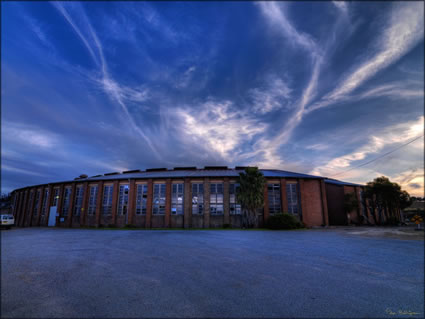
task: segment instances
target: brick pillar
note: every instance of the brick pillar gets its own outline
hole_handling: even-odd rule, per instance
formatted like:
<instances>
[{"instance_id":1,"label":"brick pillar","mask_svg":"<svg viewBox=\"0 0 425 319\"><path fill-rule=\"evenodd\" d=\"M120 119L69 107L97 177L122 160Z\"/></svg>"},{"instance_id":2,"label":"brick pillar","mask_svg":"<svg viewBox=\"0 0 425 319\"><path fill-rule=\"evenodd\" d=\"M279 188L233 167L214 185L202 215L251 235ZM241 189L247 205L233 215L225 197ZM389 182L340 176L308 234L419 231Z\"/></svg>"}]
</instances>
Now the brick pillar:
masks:
<instances>
[{"instance_id":1,"label":"brick pillar","mask_svg":"<svg viewBox=\"0 0 425 319\"><path fill-rule=\"evenodd\" d=\"M267 180L264 187L263 197L264 195L264 216L263 214L264 220L264 222L265 224L269 216L269 210L268 195L268 191Z\"/></svg>"},{"instance_id":2,"label":"brick pillar","mask_svg":"<svg viewBox=\"0 0 425 319\"><path fill-rule=\"evenodd\" d=\"M15 191L13 194L14 201L12 215L13 215L15 220L16 220L17 208L19 201L18 202L19 198L17 191L16 193Z\"/></svg>"},{"instance_id":3,"label":"brick pillar","mask_svg":"<svg viewBox=\"0 0 425 319\"><path fill-rule=\"evenodd\" d=\"M112 208L112 214L111 218L112 220L112 224L116 226L117 207L119 190L119 181L117 180L116 179L113 183L113 189Z\"/></svg>"},{"instance_id":4,"label":"brick pillar","mask_svg":"<svg viewBox=\"0 0 425 319\"><path fill-rule=\"evenodd\" d=\"M134 216L135 214L135 205L136 187L135 180L130 180L129 187L129 193L127 210L128 218L128 224L131 225L132 225Z\"/></svg>"},{"instance_id":5,"label":"brick pillar","mask_svg":"<svg viewBox=\"0 0 425 319\"><path fill-rule=\"evenodd\" d=\"M320 187L322 203L322 207L323 221L324 225L328 226L329 224L329 218L328 213L327 200L325 183L323 179L321 179L320 182Z\"/></svg>"},{"instance_id":6,"label":"brick pillar","mask_svg":"<svg viewBox=\"0 0 425 319\"><path fill-rule=\"evenodd\" d=\"M151 228L152 211L153 193L153 183L152 179L149 179L148 182L148 188L147 199L146 210L145 228Z\"/></svg>"},{"instance_id":7,"label":"brick pillar","mask_svg":"<svg viewBox=\"0 0 425 319\"><path fill-rule=\"evenodd\" d=\"M73 214L74 210L75 200L76 187L76 183L73 183L71 189L70 202L68 210L68 215L66 223L67 228L68 227L72 227Z\"/></svg>"},{"instance_id":8,"label":"brick pillar","mask_svg":"<svg viewBox=\"0 0 425 319\"><path fill-rule=\"evenodd\" d=\"M36 226L40 226L41 214L42 205L44 200L45 192L45 187L44 187L40 190L40 194L39 201L37 210L38 212L38 216Z\"/></svg>"},{"instance_id":9,"label":"brick pillar","mask_svg":"<svg viewBox=\"0 0 425 319\"><path fill-rule=\"evenodd\" d=\"M98 192L96 201L95 222L95 226L98 227L99 227L100 222L100 218L103 202L103 191L104 193L103 181L99 181L98 184Z\"/></svg>"},{"instance_id":10,"label":"brick pillar","mask_svg":"<svg viewBox=\"0 0 425 319\"><path fill-rule=\"evenodd\" d=\"M49 185L48 188L48 195L46 203L46 213L45 217L44 226L47 226L48 224L49 217L50 213L50 208L52 200L52 195L53 189L52 185Z\"/></svg>"},{"instance_id":11,"label":"brick pillar","mask_svg":"<svg viewBox=\"0 0 425 319\"><path fill-rule=\"evenodd\" d=\"M15 218L15 222L18 227L20 225L20 221L22 208L24 198L23 194L25 194L21 191L19 191L18 196L18 205Z\"/></svg>"},{"instance_id":12,"label":"brick pillar","mask_svg":"<svg viewBox=\"0 0 425 319\"><path fill-rule=\"evenodd\" d=\"M61 208L62 208L63 200L64 190L64 186L65 185L61 184L59 190L58 196L59 196L57 203L57 212L59 216L56 217L56 225L59 225L59 221L62 215Z\"/></svg>"},{"instance_id":13,"label":"brick pillar","mask_svg":"<svg viewBox=\"0 0 425 319\"><path fill-rule=\"evenodd\" d=\"M23 227L25 227L26 215L27 215L28 203L30 194L30 190L28 188L24 196L24 202L22 210L21 225Z\"/></svg>"},{"instance_id":14,"label":"brick pillar","mask_svg":"<svg viewBox=\"0 0 425 319\"><path fill-rule=\"evenodd\" d=\"M281 185L281 202L282 212L287 213L288 213L288 205L286 189L286 179L282 178L280 181Z\"/></svg>"},{"instance_id":15,"label":"brick pillar","mask_svg":"<svg viewBox=\"0 0 425 319\"><path fill-rule=\"evenodd\" d=\"M166 182L166 193L165 212L165 228L169 228L170 227L171 217L171 179L167 179Z\"/></svg>"},{"instance_id":16,"label":"brick pillar","mask_svg":"<svg viewBox=\"0 0 425 319\"><path fill-rule=\"evenodd\" d=\"M304 217L308 216L308 214L306 210L307 205L306 205L304 193L304 180L302 179L298 179L299 189L299 198L298 198L300 203L301 209L302 218L302 222L306 223L306 218Z\"/></svg>"},{"instance_id":17,"label":"brick pillar","mask_svg":"<svg viewBox=\"0 0 425 319\"><path fill-rule=\"evenodd\" d=\"M224 178L223 190L224 194L223 195L223 200L224 216L223 224L230 224L230 196L229 191L230 185L228 176Z\"/></svg>"},{"instance_id":18,"label":"brick pillar","mask_svg":"<svg viewBox=\"0 0 425 319\"><path fill-rule=\"evenodd\" d=\"M20 214L20 210L22 198L21 192L19 191L18 191L15 196L17 196L16 208L14 216L16 226L18 226L19 218Z\"/></svg>"},{"instance_id":19,"label":"brick pillar","mask_svg":"<svg viewBox=\"0 0 425 319\"><path fill-rule=\"evenodd\" d=\"M184 181L184 198L183 202L184 216L184 228L191 228L192 226L192 190L191 183L189 178L185 178Z\"/></svg>"},{"instance_id":20,"label":"brick pillar","mask_svg":"<svg viewBox=\"0 0 425 319\"><path fill-rule=\"evenodd\" d=\"M357 210L358 220L358 221L360 225L362 224L361 219L361 205L362 205L360 201L360 187L356 186L353 188L355 189L355 193L358 204Z\"/></svg>"},{"instance_id":21,"label":"brick pillar","mask_svg":"<svg viewBox=\"0 0 425 319\"><path fill-rule=\"evenodd\" d=\"M84 182L83 187L83 197L81 206L80 219L80 226L86 226L87 224L87 214L89 194L89 187L88 182Z\"/></svg>"},{"instance_id":22,"label":"brick pillar","mask_svg":"<svg viewBox=\"0 0 425 319\"><path fill-rule=\"evenodd\" d=\"M210 183L209 178L204 178L204 228L209 228L210 226Z\"/></svg>"},{"instance_id":23,"label":"brick pillar","mask_svg":"<svg viewBox=\"0 0 425 319\"><path fill-rule=\"evenodd\" d=\"M32 198L30 202L29 201L28 212L27 217L28 217L26 221L26 226L31 226L32 221L35 201L36 193L36 189L33 189L32 192Z\"/></svg>"}]
</instances>

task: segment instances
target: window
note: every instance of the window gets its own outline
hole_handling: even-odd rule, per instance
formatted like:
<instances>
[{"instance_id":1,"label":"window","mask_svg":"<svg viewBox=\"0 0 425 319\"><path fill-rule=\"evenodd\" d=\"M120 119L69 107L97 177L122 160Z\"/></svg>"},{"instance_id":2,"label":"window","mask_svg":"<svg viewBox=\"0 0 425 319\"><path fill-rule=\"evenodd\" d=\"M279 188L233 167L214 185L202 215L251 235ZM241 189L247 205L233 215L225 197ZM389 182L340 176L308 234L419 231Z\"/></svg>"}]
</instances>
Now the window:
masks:
<instances>
[{"instance_id":1,"label":"window","mask_svg":"<svg viewBox=\"0 0 425 319\"><path fill-rule=\"evenodd\" d=\"M137 189L136 206L136 214L139 215L146 215L147 209L147 202L148 186L145 184L139 184L141 185L137 185Z\"/></svg>"},{"instance_id":2,"label":"window","mask_svg":"<svg viewBox=\"0 0 425 319\"><path fill-rule=\"evenodd\" d=\"M75 199L74 206L74 215L76 216L80 216L82 205L83 200L84 190L82 186L78 186L80 187L76 187Z\"/></svg>"},{"instance_id":3,"label":"window","mask_svg":"<svg viewBox=\"0 0 425 319\"><path fill-rule=\"evenodd\" d=\"M276 214L281 212L281 197L280 184L269 184L267 185L268 189L268 197L269 213L272 214Z\"/></svg>"},{"instance_id":4,"label":"window","mask_svg":"<svg viewBox=\"0 0 425 319\"><path fill-rule=\"evenodd\" d=\"M287 183L286 188L287 196L288 208L288 212L291 214L298 214L299 212L299 199L298 192L299 194L298 187L298 183Z\"/></svg>"},{"instance_id":5,"label":"window","mask_svg":"<svg viewBox=\"0 0 425 319\"><path fill-rule=\"evenodd\" d=\"M192 185L192 214L203 214L203 196L204 194L203 183L195 183L193 184Z\"/></svg>"},{"instance_id":6,"label":"window","mask_svg":"<svg viewBox=\"0 0 425 319\"><path fill-rule=\"evenodd\" d=\"M97 200L98 192L98 186L90 186L90 193L88 207L88 215L94 215L96 211Z\"/></svg>"},{"instance_id":7,"label":"window","mask_svg":"<svg viewBox=\"0 0 425 319\"><path fill-rule=\"evenodd\" d=\"M223 214L223 184L221 183L214 183L210 184L210 213L213 215L218 215Z\"/></svg>"},{"instance_id":8,"label":"window","mask_svg":"<svg viewBox=\"0 0 425 319\"><path fill-rule=\"evenodd\" d=\"M128 204L129 189L129 185L120 185L119 188L118 207L117 211L118 215L123 215L127 214Z\"/></svg>"},{"instance_id":9,"label":"window","mask_svg":"<svg viewBox=\"0 0 425 319\"><path fill-rule=\"evenodd\" d=\"M153 214L156 215L161 214L165 214L165 200L166 194L165 196L166 190L166 185L164 184L154 184L153 201Z\"/></svg>"},{"instance_id":10,"label":"window","mask_svg":"<svg viewBox=\"0 0 425 319\"><path fill-rule=\"evenodd\" d=\"M37 216L38 214L38 207L41 191L39 190L37 190L36 193L35 201L33 211L33 216Z\"/></svg>"},{"instance_id":11,"label":"window","mask_svg":"<svg viewBox=\"0 0 425 319\"><path fill-rule=\"evenodd\" d=\"M106 185L108 186L104 186L103 200L102 213L104 215L110 215L112 211L112 205L113 189L113 185Z\"/></svg>"},{"instance_id":12,"label":"window","mask_svg":"<svg viewBox=\"0 0 425 319\"><path fill-rule=\"evenodd\" d=\"M70 202L71 191L72 191L71 187L66 187L64 193L63 205L62 210L62 214L63 216L67 216L68 215L68 211Z\"/></svg>"},{"instance_id":13,"label":"window","mask_svg":"<svg viewBox=\"0 0 425 319\"><path fill-rule=\"evenodd\" d=\"M178 184L172 184L172 194L171 211L173 215L181 215L185 212L183 210L184 204L183 206L184 198L184 186L183 182Z\"/></svg>"},{"instance_id":14,"label":"window","mask_svg":"<svg viewBox=\"0 0 425 319\"><path fill-rule=\"evenodd\" d=\"M43 217L46 213L47 209L47 201L49 194L49 190L47 187L44 192L44 194L42 206L41 214Z\"/></svg>"},{"instance_id":15,"label":"window","mask_svg":"<svg viewBox=\"0 0 425 319\"><path fill-rule=\"evenodd\" d=\"M236 202L236 193L239 188L240 185L237 183L230 183L229 188L229 202L230 214L233 215L240 215L241 213L241 205Z\"/></svg>"},{"instance_id":16,"label":"window","mask_svg":"<svg viewBox=\"0 0 425 319\"><path fill-rule=\"evenodd\" d=\"M55 206L53 207L57 206L59 197L59 188L55 188L53 191L53 202L52 206Z\"/></svg>"}]
</instances>

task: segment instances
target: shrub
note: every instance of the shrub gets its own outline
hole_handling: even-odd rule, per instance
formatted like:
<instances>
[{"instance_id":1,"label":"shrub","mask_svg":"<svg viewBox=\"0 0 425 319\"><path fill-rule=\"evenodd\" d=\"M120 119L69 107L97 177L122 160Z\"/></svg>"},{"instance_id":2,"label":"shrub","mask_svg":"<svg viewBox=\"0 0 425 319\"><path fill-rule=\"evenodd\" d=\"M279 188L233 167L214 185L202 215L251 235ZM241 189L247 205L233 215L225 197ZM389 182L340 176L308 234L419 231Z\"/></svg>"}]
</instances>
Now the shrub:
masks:
<instances>
[{"instance_id":1,"label":"shrub","mask_svg":"<svg viewBox=\"0 0 425 319\"><path fill-rule=\"evenodd\" d=\"M231 228L231 225L226 223L227 224L223 224L223 228L226 229Z\"/></svg>"},{"instance_id":2,"label":"shrub","mask_svg":"<svg viewBox=\"0 0 425 319\"><path fill-rule=\"evenodd\" d=\"M279 229L294 229L301 228L304 226L302 222L298 221L295 217L287 213L281 213L283 214L278 214L270 216L267 221L266 223L266 227L270 229L278 230Z\"/></svg>"}]
</instances>

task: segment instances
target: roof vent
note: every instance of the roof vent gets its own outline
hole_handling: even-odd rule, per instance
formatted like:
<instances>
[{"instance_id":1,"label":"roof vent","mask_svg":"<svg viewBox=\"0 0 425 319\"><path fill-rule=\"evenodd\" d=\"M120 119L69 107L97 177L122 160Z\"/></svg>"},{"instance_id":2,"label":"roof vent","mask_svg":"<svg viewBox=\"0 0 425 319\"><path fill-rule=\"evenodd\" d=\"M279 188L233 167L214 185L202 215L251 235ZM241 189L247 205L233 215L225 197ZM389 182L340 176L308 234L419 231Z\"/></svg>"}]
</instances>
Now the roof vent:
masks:
<instances>
[{"instance_id":1,"label":"roof vent","mask_svg":"<svg viewBox=\"0 0 425 319\"><path fill-rule=\"evenodd\" d=\"M146 169L146 172L162 171L167 171L167 168L149 168L151 169Z\"/></svg>"},{"instance_id":2,"label":"roof vent","mask_svg":"<svg viewBox=\"0 0 425 319\"><path fill-rule=\"evenodd\" d=\"M255 166L237 166L236 165L235 170L245 170L247 168L259 168Z\"/></svg>"},{"instance_id":3,"label":"roof vent","mask_svg":"<svg viewBox=\"0 0 425 319\"><path fill-rule=\"evenodd\" d=\"M78 177L81 178L86 178L89 176L85 174L82 174Z\"/></svg>"},{"instance_id":4,"label":"roof vent","mask_svg":"<svg viewBox=\"0 0 425 319\"><path fill-rule=\"evenodd\" d=\"M174 170L195 170L198 168L196 167L174 167Z\"/></svg>"},{"instance_id":5,"label":"roof vent","mask_svg":"<svg viewBox=\"0 0 425 319\"><path fill-rule=\"evenodd\" d=\"M142 171L138 169L136 170L131 170L121 172L124 174L137 173L143 172Z\"/></svg>"},{"instance_id":6,"label":"roof vent","mask_svg":"<svg viewBox=\"0 0 425 319\"><path fill-rule=\"evenodd\" d=\"M91 176L91 178L99 177L104 176L100 174L100 175Z\"/></svg>"},{"instance_id":7,"label":"roof vent","mask_svg":"<svg viewBox=\"0 0 425 319\"><path fill-rule=\"evenodd\" d=\"M226 170L229 168L226 166L205 166L204 169L207 170Z\"/></svg>"},{"instance_id":8,"label":"roof vent","mask_svg":"<svg viewBox=\"0 0 425 319\"><path fill-rule=\"evenodd\" d=\"M105 173L104 176L115 175L121 174L118 172L113 172L111 173Z\"/></svg>"}]
</instances>

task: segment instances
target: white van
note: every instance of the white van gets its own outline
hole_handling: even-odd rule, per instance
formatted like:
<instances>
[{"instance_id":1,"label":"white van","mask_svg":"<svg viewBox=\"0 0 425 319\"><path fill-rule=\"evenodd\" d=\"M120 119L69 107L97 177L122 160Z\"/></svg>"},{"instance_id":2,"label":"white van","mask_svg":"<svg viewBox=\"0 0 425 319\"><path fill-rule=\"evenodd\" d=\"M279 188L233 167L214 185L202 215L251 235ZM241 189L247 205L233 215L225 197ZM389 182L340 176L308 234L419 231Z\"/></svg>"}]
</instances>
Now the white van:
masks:
<instances>
[{"instance_id":1,"label":"white van","mask_svg":"<svg viewBox=\"0 0 425 319\"><path fill-rule=\"evenodd\" d=\"M10 214L1 214L0 217L0 227L3 228L10 229L13 225L14 227L14 216Z\"/></svg>"}]
</instances>

